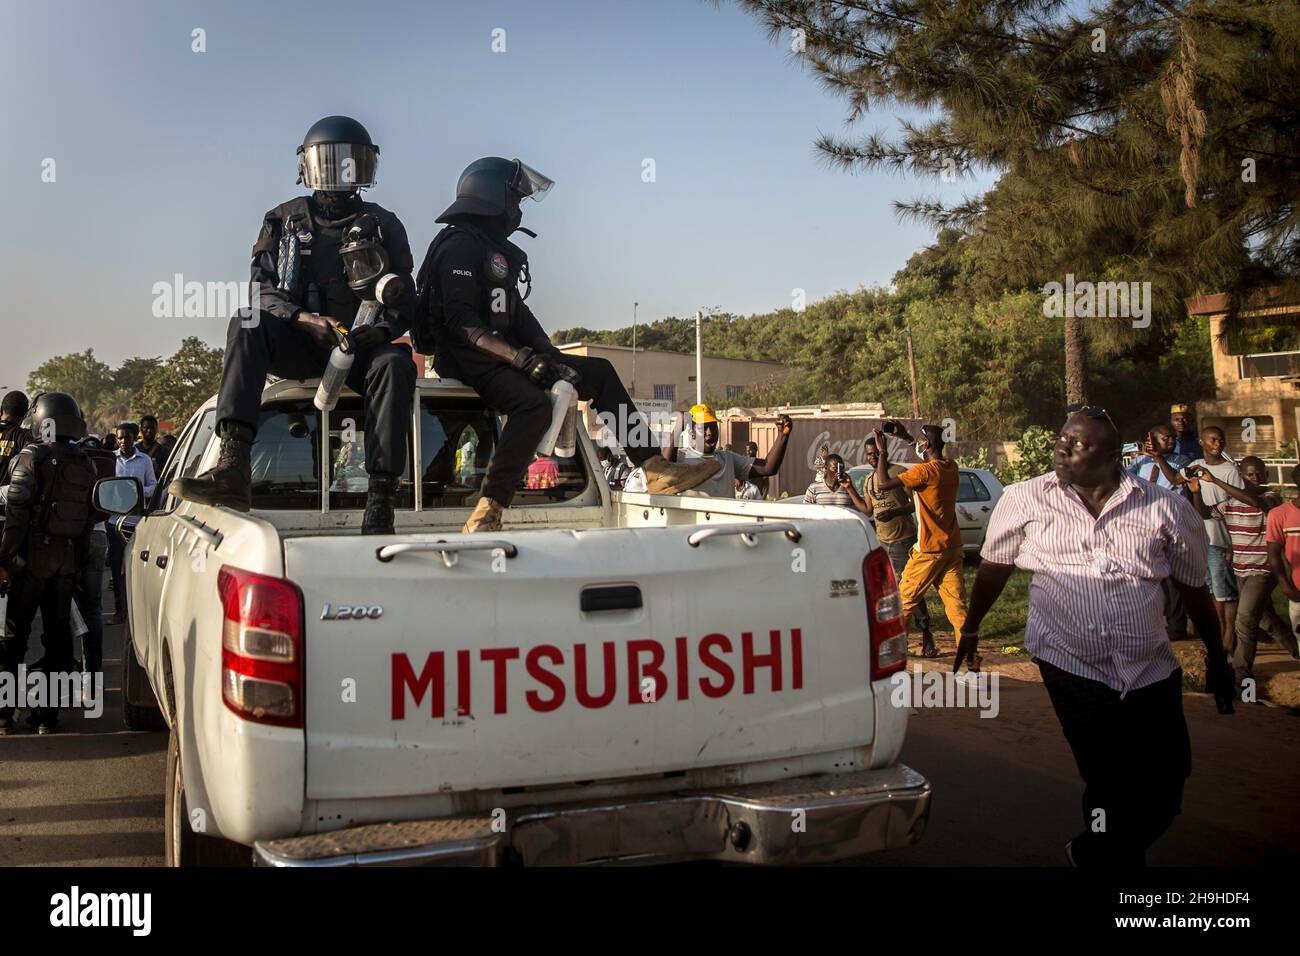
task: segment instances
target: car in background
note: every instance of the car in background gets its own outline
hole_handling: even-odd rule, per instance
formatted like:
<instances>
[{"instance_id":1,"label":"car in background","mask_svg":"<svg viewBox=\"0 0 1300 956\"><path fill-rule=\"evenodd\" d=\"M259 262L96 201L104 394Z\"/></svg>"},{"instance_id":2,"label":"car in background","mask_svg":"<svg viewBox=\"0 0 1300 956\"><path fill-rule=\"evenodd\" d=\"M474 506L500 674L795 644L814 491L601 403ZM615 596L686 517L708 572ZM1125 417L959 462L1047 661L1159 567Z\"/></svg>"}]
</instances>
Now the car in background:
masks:
<instances>
[{"instance_id":1,"label":"car in background","mask_svg":"<svg viewBox=\"0 0 1300 956\"><path fill-rule=\"evenodd\" d=\"M1003 493L1004 487L993 473L985 469L960 468L957 507L958 522L962 535L964 552L978 553L983 544L990 515ZM867 465L860 465L849 469L849 478L860 495L865 495L864 487L867 477L875 470Z\"/></svg>"}]
</instances>

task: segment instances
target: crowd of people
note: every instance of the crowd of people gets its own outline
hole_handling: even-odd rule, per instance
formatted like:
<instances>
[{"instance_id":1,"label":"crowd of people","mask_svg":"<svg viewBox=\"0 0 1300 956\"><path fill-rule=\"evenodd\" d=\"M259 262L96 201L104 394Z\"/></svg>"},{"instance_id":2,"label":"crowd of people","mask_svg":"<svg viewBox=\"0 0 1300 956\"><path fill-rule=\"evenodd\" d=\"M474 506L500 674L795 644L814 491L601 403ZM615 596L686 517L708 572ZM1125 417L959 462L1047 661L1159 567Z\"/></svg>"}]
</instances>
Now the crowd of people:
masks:
<instances>
[{"instance_id":1,"label":"crowd of people","mask_svg":"<svg viewBox=\"0 0 1300 956\"><path fill-rule=\"evenodd\" d=\"M1189 406L1173 405L1169 422L1156 423L1137 441L1131 461L1109 412L1097 406L1072 406L1055 445L1051 472L1008 487L992 512L969 602L963 578L963 545L956 519L959 467L945 456L942 430L927 424L915 440L899 421L886 422L865 439L863 455L872 470L858 490L841 456L821 448L804 503L848 508L870 517L899 579L900 613L921 634L920 657L939 657L924 597L936 590L957 639L953 673L980 674L979 628L1016 568L1032 573L1024 646L1036 664L1084 783L1083 828L1066 846L1067 860L1078 867L1143 865L1147 850L1180 812L1184 783L1191 771L1191 750L1182 701L1182 671L1172 643L1188 639L1189 622L1204 648L1207 686L1221 714L1232 714L1235 702L1260 700L1254 672L1258 645L1266 634L1294 658L1300 657L1300 494L1285 501L1269 489L1266 463L1256 456L1230 457L1223 429L1210 425L1197 432ZM702 492L747 498L752 474L774 474L786 449L774 447L775 467L759 467L755 447L743 457L716 447L716 436L705 448L724 465ZM1289 621L1273 608L1276 588L1289 600ZM892 461L911 444L920 464ZM1300 464L1288 476L1300 491ZM617 484L616 457L606 475ZM697 405L691 417L713 415Z\"/></svg>"},{"instance_id":2,"label":"crowd of people","mask_svg":"<svg viewBox=\"0 0 1300 956\"><path fill-rule=\"evenodd\" d=\"M128 611L124 569L125 539L118 530L109 528L108 515L96 512L91 497L94 484L100 478L129 477L139 482L145 502L150 499L174 442L174 436L159 436L157 416L144 415L139 422L125 421L103 436L89 431L77 401L66 393L46 392L31 401L22 391L11 391L0 400L0 595L4 600L4 628L0 638L0 668L15 680L25 660L35 617L39 612L42 623L42 656L29 668L50 675L78 675L84 698L102 690L104 615L102 605L105 571L109 572L115 607L110 623L123 623ZM29 707L27 724L42 735L58 729L58 706ZM0 705L0 736L16 729L14 707ZM74 640L80 636L81 658L75 657Z\"/></svg>"}]
</instances>

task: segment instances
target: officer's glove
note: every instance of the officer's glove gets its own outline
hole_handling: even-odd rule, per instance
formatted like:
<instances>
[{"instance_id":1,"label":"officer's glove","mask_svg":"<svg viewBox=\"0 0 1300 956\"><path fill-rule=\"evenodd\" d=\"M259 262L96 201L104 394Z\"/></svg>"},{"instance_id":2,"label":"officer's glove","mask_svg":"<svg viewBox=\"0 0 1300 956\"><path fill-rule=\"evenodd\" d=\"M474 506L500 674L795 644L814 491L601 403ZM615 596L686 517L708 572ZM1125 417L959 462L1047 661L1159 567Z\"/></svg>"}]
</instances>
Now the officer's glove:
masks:
<instances>
[{"instance_id":1,"label":"officer's glove","mask_svg":"<svg viewBox=\"0 0 1300 956\"><path fill-rule=\"evenodd\" d=\"M1234 674L1226 653L1210 654L1207 662L1206 691L1214 695L1218 713L1222 715L1235 714L1233 700L1236 695Z\"/></svg>"},{"instance_id":2,"label":"officer's glove","mask_svg":"<svg viewBox=\"0 0 1300 956\"><path fill-rule=\"evenodd\" d=\"M521 371L537 386L544 389L548 388L561 377L561 366L544 354L538 354L528 347L523 347L517 353L511 364L515 368Z\"/></svg>"},{"instance_id":3,"label":"officer's glove","mask_svg":"<svg viewBox=\"0 0 1300 956\"><path fill-rule=\"evenodd\" d=\"M344 341L344 336L329 317L315 314L302 309L295 318L295 324L309 335L317 346L323 350L331 350Z\"/></svg>"},{"instance_id":4,"label":"officer's glove","mask_svg":"<svg viewBox=\"0 0 1300 956\"><path fill-rule=\"evenodd\" d=\"M566 381L577 390L581 382L581 376L577 370L559 361L552 361L557 370L557 381Z\"/></svg>"}]
</instances>

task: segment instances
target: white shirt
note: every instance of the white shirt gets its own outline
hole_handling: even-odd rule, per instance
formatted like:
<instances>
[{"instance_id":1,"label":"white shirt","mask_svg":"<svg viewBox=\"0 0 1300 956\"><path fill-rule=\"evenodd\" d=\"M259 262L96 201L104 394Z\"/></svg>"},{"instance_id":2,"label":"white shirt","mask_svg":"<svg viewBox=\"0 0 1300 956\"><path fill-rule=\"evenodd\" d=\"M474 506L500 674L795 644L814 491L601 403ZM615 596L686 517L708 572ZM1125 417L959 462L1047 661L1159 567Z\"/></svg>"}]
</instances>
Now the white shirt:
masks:
<instances>
[{"instance_id":1,"label":"white shirt","mask_svg":"<svg viewBox=\"0 0 1300 956\"><path fill-rule=\"evenodd\" d=\"M1008 486L991 515L980 557L994 563L1012 564L1031 573L1025 647L1032 656L1081 677L1101 682L1123 694L1165 679L1178 668L1165 628L1161 583L1166 577L1196 587L1204 587L1208 550L1205 530L1192 504L1180 494L1124 473L1117 489L1095 518L1074 490L1052 473Z\"/></svg>"},{"instance_id":2,"label":"white shirt","mask_svg":"<svg viewBox=\"0 0 1300 956\"><path fill-rule=\"evenodd\" d=\"M156 484L153 460L133 446L133 455L125 458L119 448L117 453L116 468L116 477L132 477L140 480L143 487L143 492L145 503L151 498Z\"/></svg>"},{"instance_id":3,"label":"white shirt","mask_svg":"<svg viewBox=\"0 0 1300 956\"><path fill-rule=\"evenodd\" d=\"M1226 501L1234 501L1223 489L1206 481L1200 481L1200 493L1203 501L1216 516L1204 521L1210 545L1223 548L1231 548L1231 541L1222 516L1212 509ZM1211 466L1202 458L1191 463L1188 467L1195 466L1203 467L1221 481L1236 487L1244 487L1244 481L1241 477L1237 465L1229 460Z\"/></svg>"},{"instance_id":4,"label":"white shirt","mask_svg":"<svg viewBox=\"0 0 1300 956\"><path fill-rule=\"evenodd\" d=\"M679 449L679 459L683 461L716 461L721 465L720 469L714 476L697 486L694 490L708 496L733 499L737 497L735 483L737 478L746 479L755 460L723 449L716 449L711 456L690 448Z\"/></svg>"}]
</instances>

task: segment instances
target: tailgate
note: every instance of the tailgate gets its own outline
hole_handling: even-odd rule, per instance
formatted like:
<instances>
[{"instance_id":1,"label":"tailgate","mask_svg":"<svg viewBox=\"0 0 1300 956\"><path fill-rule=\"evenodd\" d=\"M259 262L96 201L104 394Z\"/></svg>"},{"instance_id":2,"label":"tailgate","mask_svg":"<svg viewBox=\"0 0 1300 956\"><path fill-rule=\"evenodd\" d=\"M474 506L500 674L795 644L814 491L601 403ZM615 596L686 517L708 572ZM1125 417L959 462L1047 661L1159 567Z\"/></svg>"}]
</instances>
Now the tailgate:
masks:
<instances>
[{"instance_id":1,"label":"tailgate","mask_svg":"<svg viewBox=\"0 0 1300 956\"><path fill-rule=\"evenodd\" d=\"M873 733L869 637L861 571L868 540L859 521L797 521L803 536L797 545L778 532L755 535L752 546L736 535L717 535L692 548L686 540L695 527L504 532L491 539L514 546L514 556L484 551L460 553L450 568L438 552L418 549L441 541L482 543L485 536L435 535L300 537L284 541L287 576L301 587L305 598L307 797L311 799L378 797L595 780L748 762L869 744ZM381 563L376 548L394 543L417 546Z\"/></svg>"}]
</instances>

